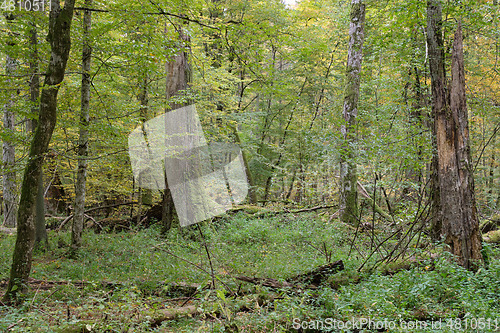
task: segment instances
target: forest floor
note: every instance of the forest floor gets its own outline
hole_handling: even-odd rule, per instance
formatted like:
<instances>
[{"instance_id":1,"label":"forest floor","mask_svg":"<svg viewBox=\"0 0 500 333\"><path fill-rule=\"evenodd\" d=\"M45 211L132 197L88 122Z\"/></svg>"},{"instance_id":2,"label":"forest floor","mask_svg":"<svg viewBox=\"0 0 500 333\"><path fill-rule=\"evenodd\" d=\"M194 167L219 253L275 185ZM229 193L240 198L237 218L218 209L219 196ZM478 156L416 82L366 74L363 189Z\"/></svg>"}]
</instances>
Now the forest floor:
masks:
<instances>
[{"instance_id":1,"label":"forest floor","mask_svg":"<svg viewBox=\"0 0 500 333\"><path fill-rule=\"evenodd\" d=\"M44 253L35 253L30 291L21 307L0 307L0 332L300 332L500 332L500 248L486 244L484 253L488 255L488 265L473 273L456 266L439 245L430 245L424 235L409 243L406 257L387 264L374 264L398 242L388 242L370 257L375 247L372 240L383 238L369 230L356 230L330 218L326 211L255 218L242 213L224 217L201 227L175 228L165 237L161 237L158 227L114 233L85 232L84 247L76 259L68 255L69 232L49 231L51 249ZM285 283L287 279L313 270L317 267L338 260L343 260L345 269L328 276L317 289L306 285L272 288L237 280L238 276L269 278ZM5 291L15 236L1 235L0 243L0 297Z\"/></svg>"}]
</instances>

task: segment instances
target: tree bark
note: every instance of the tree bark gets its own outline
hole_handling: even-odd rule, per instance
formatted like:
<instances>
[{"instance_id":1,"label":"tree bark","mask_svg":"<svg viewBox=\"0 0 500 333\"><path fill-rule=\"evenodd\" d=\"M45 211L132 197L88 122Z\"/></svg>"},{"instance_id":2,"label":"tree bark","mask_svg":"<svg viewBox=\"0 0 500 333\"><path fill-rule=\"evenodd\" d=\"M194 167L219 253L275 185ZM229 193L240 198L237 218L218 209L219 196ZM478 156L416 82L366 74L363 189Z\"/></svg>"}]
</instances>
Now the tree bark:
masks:
<instances>
[{"instance_id":1,"label":"tree bark","mask_svg":"<svg viewBox=\"0 0 500 333\"><path fill-rule=\"evenodd\" d=\"M44 195L43 172L43 167L41 167L37 189L37 194L35 204L35 249L41 251L45 251L49 249L49 244L45 221L45 206Z\"/></svg>"},{"instance_id":2,"label":"tree bark","mask_svg":"<svg viewBox=\"0 0 500 333\"><path fill-rule=\"evenodd\" d=\"M341 132L343 139L340 155L340 217L343 222L355 225L359 224L358 215L357 169L355 160L356 156L355 148L356 142L356 122L358 102L360 93L360 75L362 60L362 51L364 39L365 7L361 0L352 0L349 35L349 44L346 74L346 81L343 112L344 122L341 127Z\"/></svg>"},{"instance_id":3,"label":"tree bark","mask_svg":"<svg viewBox=\"0 0 500 333\"><path fill-rule=\"evenodd\" d=\"M25 170L21 190L21 196L18 214L17 237L14 250L9 282L3 301L9 304L18 300L20 295L25 293L27 289L27 282L31 269L35 231L34 218L33 220L38 184L45 153L47 152L48 148L56 122L57 96L60 84L64 77L66 65L69 55L71 41L70 36L70 30L75 0L66 0L62 9L58 0L52 0L49 21L49 32L47 38L51 47L51 56L44 82L44 88L41 95L40 111L38 124L30 146L29 158Z\"/></svg>"},{"instance_id":4,"label":"tree bark","mask_svg":"<svg viewBox=\"0 0 500 333\"><path fill-rule=\"evenodd\" d=\"M34 133L37 126L37 121L39 113L40 82L39 68L38 53L38 40L36 22L37 21L33 20L32 25L30 32L31 57L30 62L30 91L31 113L31 117L27 123L27 130L32 133Z\"/></svg>"},{"instance_id":5,"label":"tree bark","mask_svg":"<svg viewBox=\"0 0 500 333\"><path fill-rule=\"evenodd\" d=\"M85 10L83 20L83 39L82 62L81 106L79 125L78 165L77 170L77 177L75 187L75 200L74 215L72 229L72 242L71 246L73 251L78 250L82 245L82 235L85 218L84 215L85 205L86 187L87 165L89 133L88 127L89 123L91 76L90 77L92 51L90 39L91 21L91 10ZM92 0L85 0L85 8L92 8Z\"/></svg>"},{"instance_id":6,"label":"tree bark","mask_svg":"<svg viewBox=\"0 0 500 333\"><path fill-rule=\"evenodd\" d=\"M149 81L147 70L141 76L139 84L140 90L137 97L140 103L140 117L142 124L142 130L144 137L148 137L146 131L144 124L148 119L148 105L149 101L148 96L148 89ZM144 203L151 204L152 202L152 193L151 189L143 188L142 189L141 178L139 178L138 191L138 203L137 224L139 224L142 219L142 207Z\"/></svg>"},{"instance_id":7,"label":"tree bark","mask_svg":"<svg viewBox=\"0 0 500 333\"><path fill-rule=\"evenodd\" d=\"M439 173L441 192L441 200L443 216L443 233L446 243L451 247L451 251L457 258L460 265L467 269L476 269L478 262L483 260L482 254L481 235L479 229L479 221L476 207L472 160L471 158L466 94L464 62L461 23L459 22L454 38L452 54L450 98L450 110L448 114L441 113L437 115L436 127L438 147Z\"/></svg>"},{"instance_id":8,"label":"tree bark","mask_svg":"<svg viewBox=\"0 0 500 333\"><path fill-rule=\"evenodd\" d=\"M36 23L35 19L33 19L29 33L29 37L31 50L30 69L30 87L31 119L28 120L27 126L27 130L33 134L34 134L37 124L37 119L39 111L39 72L38 57L38 43ZM49 248L48 238L45 221L45 205L44 196L43 169L40 174L40 175L35 206L35 248L39 249L43 251Z\"/></svg>"},{"instance_id":9,"label":"tree bark","mask_svg":"<svg viewBox=\"0 0 500 333\"><path fill-rule=\"evenodd\" d=\"M433 145L433 156L431 164L431 176L430 195L432 203L431 226L431 236L434 241L439 241L441 237L442 225L442 217L441 202L438 163L436 123L435 120L437 114L442 114L446 107L446 80L444 54L444 48L442 36L442 12L440 0L429 0L427 6L427 34L428 54L431 80L432 102L432 112L434 116L432 141Z\"/></svg>"},{"instance_id":10,"label":"tree bark","mask_svg":"<svg viewBox=\"0 0 500 333\"><path fill-rule=\"evenodd\" d=\"M451 81L447 92L445 85L446 79L441 35L440 31L441 19L441 5L439 0L428 0L428 36L430 68L432 81L434 128L436 146L434 178L437 183L433 190L438 190L434 197L439 199L434 211L433 230L439 233L440 237L450 247L450 251L456 256L458 264L467 269L475 269L477 265L483 258L481 252L481 237L475 199L474 183L470 147L465 88L465 76L461 26L459 22L454 38L452 53L451 76Z\"/></svg>"}]
</instances>

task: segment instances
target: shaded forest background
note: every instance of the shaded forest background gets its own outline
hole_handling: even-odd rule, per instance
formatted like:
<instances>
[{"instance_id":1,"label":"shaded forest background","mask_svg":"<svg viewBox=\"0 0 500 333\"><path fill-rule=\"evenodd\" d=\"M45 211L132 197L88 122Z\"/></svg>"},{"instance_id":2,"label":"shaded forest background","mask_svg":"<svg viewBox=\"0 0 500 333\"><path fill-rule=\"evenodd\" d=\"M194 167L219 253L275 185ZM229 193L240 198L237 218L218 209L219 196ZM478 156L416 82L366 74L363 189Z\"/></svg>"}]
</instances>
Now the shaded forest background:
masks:
<instances>
[{"instance_id":1,"label":"shaded forest background","mask_svg":"<svg viewBox=\"0 0 500 333\"><path fill-rule=\"evenodd\" d=\"M212 140L234 142L239 139L247 156L254 183L257 201L263 205L292 201L301 205L314 205L337 201L339 144L350 3L342 2L302 1L292 10L279 2L213 1L208 6L203 2L158 4L100 3L95 1L91 37L93 56L89 133L90 131L87 206L136 200L138 189L134 185L127 153L127 136L144 118L150 119L170 108L165 92L165 63L182 47L188 48L192 78L186 98L197 105L207 135ZM428 177L432 147L430 139L430 82L426 52L425 31L426 4L420 1L380 2L368 2L357 133L359 177L369 193L375 191L380 195L379 204L392 213L407 213L407 198L424 186ZM450 51L456 18L463 22L467 77L468 101L477 196L481 213L487 216L498 209L500 192L496 137L498 130L498 8L489 1L453 2L445 3L444 39L446 51ZM77 8L72 33L72 47L65 80L60 90L58 106L58 123L46 162L44 175L50 213L62 213L71 207L74 193L80 100L82 36L83 12ZM2 131L2 140L14 143L16 148L15 172L19 181L25 162L29 138L28 120L33 118L29 96L29 73L30 51L28 39L31 25L36 24L39 30L38 59L43 70L48 57L44 34L47 28L47 16L40 13L23 13L3 28L15 33L15 48L7 51L19 62L14 75L2 76L4 100L12 89L17 90L12 108L15 114L15 131ZM178 31L182 27L190 37L189 45L178 45ZM4 34L3 48L8 47L8 34ZM185 15L189 21L179 20L178 15Z\"/></svg>"}]
</instances>

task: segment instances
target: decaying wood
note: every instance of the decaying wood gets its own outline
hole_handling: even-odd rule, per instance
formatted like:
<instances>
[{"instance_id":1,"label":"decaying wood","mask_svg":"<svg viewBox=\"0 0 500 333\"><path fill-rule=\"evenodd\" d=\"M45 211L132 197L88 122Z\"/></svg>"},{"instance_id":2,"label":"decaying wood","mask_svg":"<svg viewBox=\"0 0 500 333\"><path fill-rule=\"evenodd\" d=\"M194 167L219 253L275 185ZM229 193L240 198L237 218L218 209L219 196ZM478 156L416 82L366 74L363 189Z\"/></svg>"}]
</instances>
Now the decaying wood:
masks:
<instances>
[{"instance_id":1,"label":"decaying wood","mask_svg":"<svg viewBox=\"0 0 500 333\"><path fill-rule=\"evenodd\" d=\"M289 213L293 214L306 212L310 212L323 209L328 209L333 208L338 206L334 205L327 205L325 206L319 206L308 208L297 209L291 210L285 209L278 211L273 211L265 210L267 211L262 211L253 215L255 217L264 216L268 217L277 215L281 214L285 214Z\"/></svg>"},{"instance_id":2,"label":"decaying wood","mask_svg":"<svg viewBox=\"0 0 500 333\"><path fill-rule=\"evenodd\" d=\"M433 125L435 153L433 157L431 193L433 197L432 218L432 236L435 240L443 239L457 259L458 264L467 269L475 270L483 259L481 249L481 238L476 204L470 141L466 94L462 28L459 21L454 37L451 55L451 79L448 84L445 69L444 45L442 35L442 5L440 0L428 0L427 5L427 39L431 80Z\"/></svg>"},{"instance_id":3,"label":"decaying wood","mask_svg":"<svg viewBox=\"0 0 500 333\"><path fill-rule=\"evenodd\" d=\"M129 284L106 281L95 282L89 281L58 281L44 280L29 278L28 280L28 284L32 289L43 290L49 290L58 286L71 285L80 288L91 286L99 286L104 289L126 288L131 286ZM148 289L155 290L166 290L170 293L179 294L190 296L202 287L202 285L194 283L157 281L159 282L154 282L154 288L148 287ZM6 288L9 280L0 280L0 288ZM148 281L138 282L140 290L142 285L146 286L152 283Z\"/></svg>"},{"instance_id":4,"label":"decaying wood","mask_svg":"<svg viewBox=\"0 0 500 333\"><path fill-rule=\"evenodd\" d=\"M304 288L315 289L330 276L340 271L344 270L344 265L342 259L328 264L317 267L311 271L298 275L282 281L269 278L264 278L241 276L236 277L238 280L250 283L278 289L289 288L300 289Z\"/></svg>"},{"instance_id":5,"label":"decaying wood","mask_svg":"<svg viewBox=\"0 0 500 333\"><path fill-rule=\"evenodd\" d=\"M193 305L190 305L182 307L169 309L164 309L160 310L160 314L153 318L150 322L151 327L155 327L160 326L163 321L172 320L179 318L179 317L196 315L201 313L200 309Z\"/></svg>"},{"instance_id":6,"label":"decaying wood","mask_svg":"<svg viewBox=\"0 0 500 333\"><path fill-rule=\"evenodd\" d=\"M246 282L254 284L258 284L264 286L279 289L297 287L292 283L290 283L286 281L280 281L275 279L269 278L248 277L246 276L237 276L236 279Z\"/></svg>"},{"instance_id":7,"label":"decaying wood","mask_svg":"<svg viewBox=\"0 0 500 333\"><path fill-rule=\"evenodd\" d=\"M269 217L278 215L283 214L295 214L315 211L323 209L328 209L338 207L335 205L328 205L305 208L297 209L284 209L275 211L267 209L262 207L251 205L238 205L228 210L225 214L233 214L239 212L244 212L254 217ZM161 210L162 212L161 204L152 206L144 215L140 223L141 226L148 226L152 223L152 219L161 220ZM136 221L137 217L136 216L132 218L132 221Z\"/></svg>"},{"instance_id":8,"label":"decaying wood","mask_svg":"<svg viewBox=\"0 0 500 333\"><path fill-rule=\"evenodd\" d=\"M327 277L336 273L340 271L344 270L344 265L342 259L334 262L320 266L309 272L304 273L297 276L288 280L297 283L306 283L315 286L319 286Z\"/></svg>"}]
</instances>

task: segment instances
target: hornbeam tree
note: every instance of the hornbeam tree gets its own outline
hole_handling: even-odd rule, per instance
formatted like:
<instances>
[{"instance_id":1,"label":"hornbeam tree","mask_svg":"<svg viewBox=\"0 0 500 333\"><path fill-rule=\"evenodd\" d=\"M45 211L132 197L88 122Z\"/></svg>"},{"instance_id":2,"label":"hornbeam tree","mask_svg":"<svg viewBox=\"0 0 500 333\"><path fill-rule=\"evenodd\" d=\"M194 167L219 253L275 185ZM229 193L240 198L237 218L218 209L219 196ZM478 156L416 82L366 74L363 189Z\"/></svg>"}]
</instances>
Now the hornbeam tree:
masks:
<instances>
[{"instance_id":1,"label":"hornbeam tree","mask_svg":"<svg viewBox=\"0 0 500 333\"><path fill-rule=\"evenodd\" d=\"M31 269L35 232L34 214L38 185L40 179L44 157L47 151L57 121L57 97L61 82L63 81L71 43L70 32L75 0L66 0L62 8L59 0L51 0L51 9L49 17L49 30L47 38L51 48L51 55L42 90L38 123L30 147L28 162L24 171L18 215L17 228L17 236L14 250L9 282L3 301L8 304L16 302L20 299L20 294L24 294L27 289L27 282Z\"/></svg>"},{"instance_id":2,"label":"hornbeam tree","mask_svg":"<svg viewBox=\"0 0 500 333\"><path fill-rule=\"evenodd\" d=\"M84 222L84 215L86 188L87 166L89 132L88 128L89 124L90 93L91 81L91 75L90 77L92 49L90 44L91 10L85 10L83 19L84 23L83 31L84 35L84 39L82 57L82 74L81 97L81 107L79 125L78 166L77 173L77 179L75 185L75 206L72 230L72 246L73 250L79 249L82 244L82 234ZM92 8L92 0L85 0L85 8Z\"/></svg>"},{"instance_id":3,"label":"hornbeam tree","mask_svg":"<svg viewBox=\"0 0 500 333\"><path fill-rule=\"evenodd\" d=\"M355 159L356 127L356 122L360 85L360 75L362 59L362 51L364 39L365 7L361 0L352 0L349 35L349 44L346 74L346 81L343 112L344 123L341 128L343 143L340 155L340 186L341 190L340 201L340 215L342 221L356 226L358 222L358 208L357 171Z\"/></svg>"}]
</instances>

